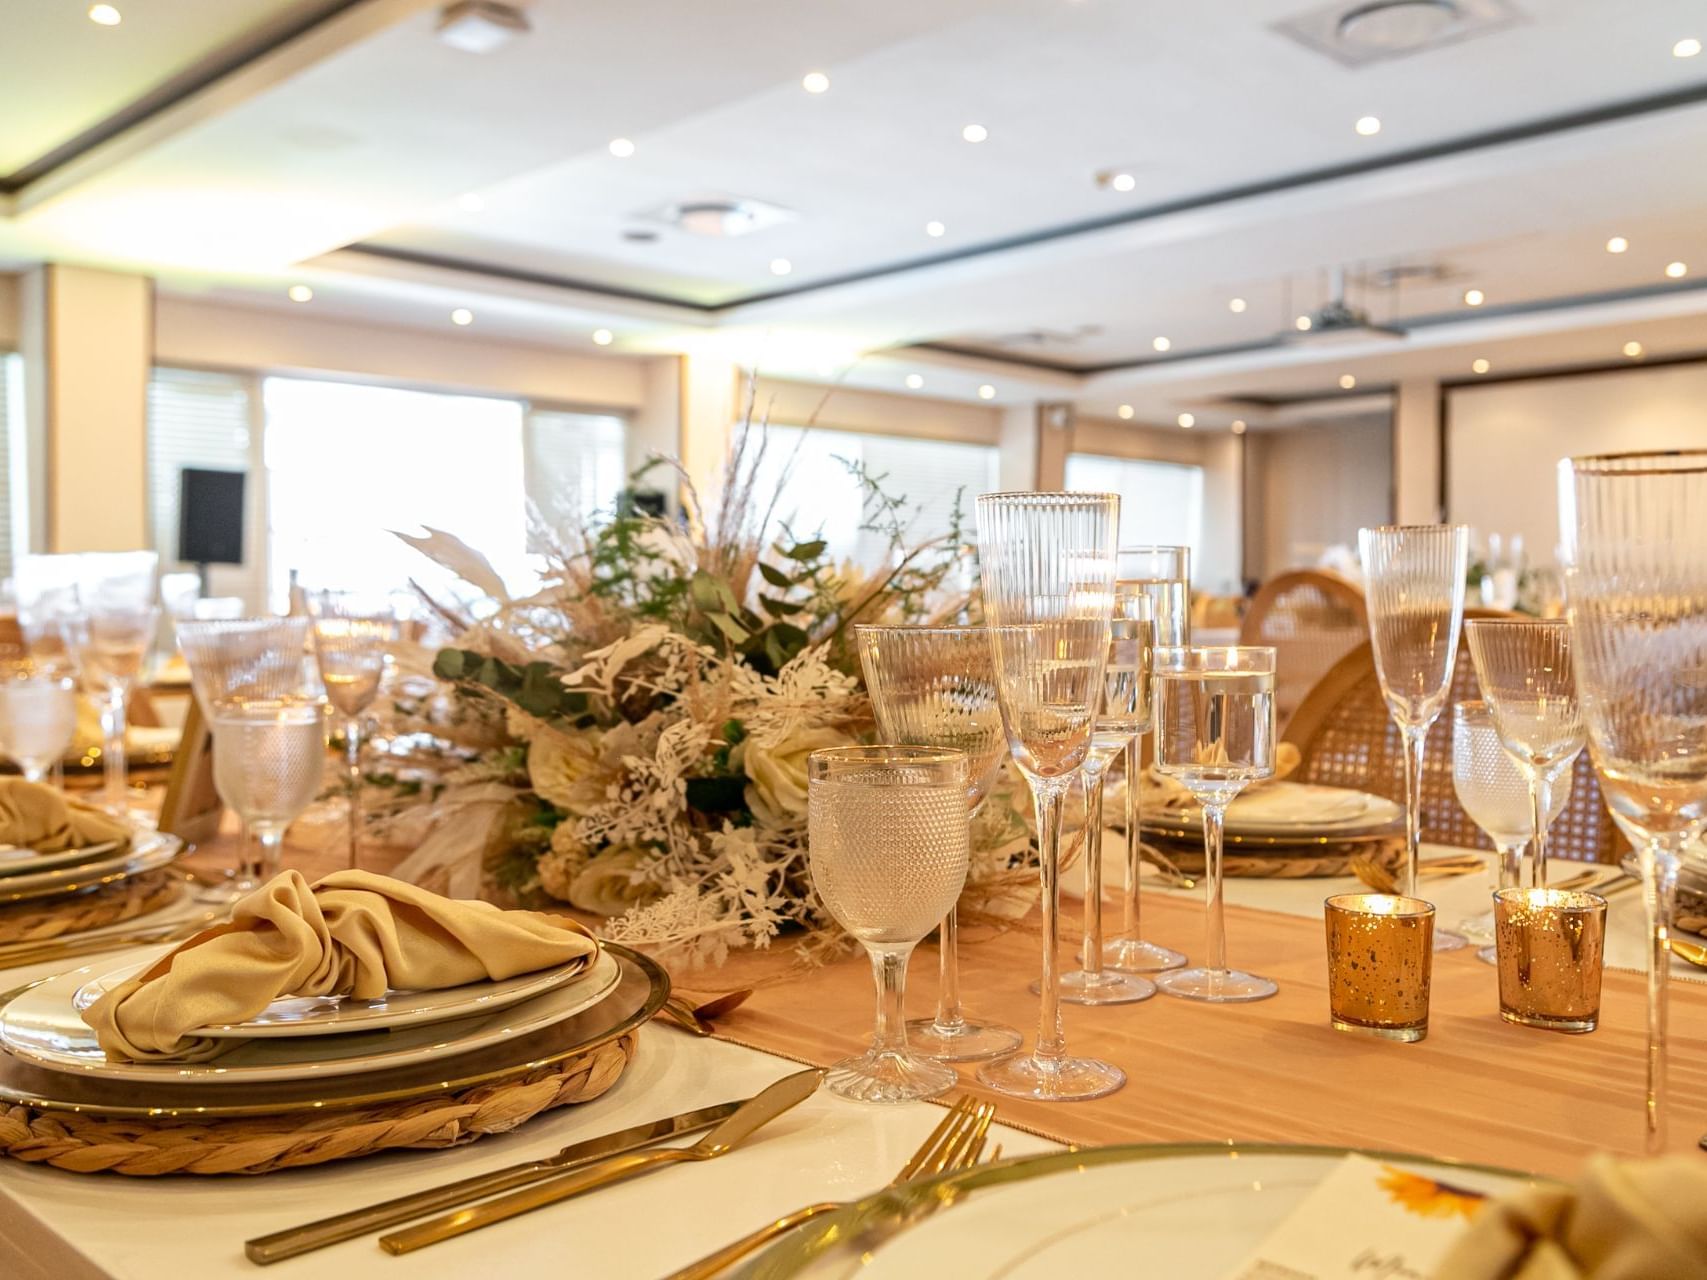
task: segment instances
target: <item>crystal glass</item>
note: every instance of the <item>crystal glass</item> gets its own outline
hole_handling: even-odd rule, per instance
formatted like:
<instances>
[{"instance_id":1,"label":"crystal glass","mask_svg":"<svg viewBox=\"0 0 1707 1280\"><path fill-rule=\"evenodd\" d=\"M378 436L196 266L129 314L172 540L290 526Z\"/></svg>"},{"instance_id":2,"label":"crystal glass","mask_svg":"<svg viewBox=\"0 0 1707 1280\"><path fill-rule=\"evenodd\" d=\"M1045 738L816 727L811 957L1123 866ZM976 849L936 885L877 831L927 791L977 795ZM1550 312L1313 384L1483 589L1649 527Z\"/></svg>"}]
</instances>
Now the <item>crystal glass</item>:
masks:
<instances>
[{"instance_id":1,"label":"crystal glass","mask_svg":"<svg viewBox=\"0 0 1707 1280\"><path fill-rule=\"evenodd\" d=\"M73 554L36 554L18 557L14 574L14 587L20 628L30 657L70 663L75 668L79 634L84 626L85 611L81 595L81 556Z\"/></svg>"},{"instance_id":2,"label":"crystal glass","mask_svg":"<svg viewBox=\"0 0 1707 1280\"><path fill-rule=\"evenodd\" d=\"M1155 658L1155 756L1157 768L1190 788L1203 812L1208 927L1205 965L1169 970L1157 976L1157 986L1168 995L1211 1002L1252 1001L1275 995L1278 987L1271 979L1227 968L1226 961L1222 853L1225 809L1247 784L1274 774L1276 739L1273 699L1276 655L1273 647L1158 648Z\"/></svg>"},{"instance_id":3,"label":"crystal glass","mask_svg":"<svg viewBox=\"0 0 1707 1280\"><path fill-rule=\"evenodd\" d=\"M1547 887L1546 827L1551 820L1547 780L1562 767L1568 768L1583 748L1584 738L1571 661L1569 624L1562 620L1472 620L1465 624L1466 637L1483 696L1502 743L1522 771L1529 784L1534 838L1532 885Z\"/></svg>"},{"instance_id":4,"label":"crystal glass","mask_svg":"<svg viewBox=\"0 0 1707 1280\"><path fill-rule=\"evenodd\" d=\"M1529 782L1502 745L1490 713L1482 700L1455 703L1453 714L1453 778L1455 794L1466 813L1495 844L1494 890L1518 887L1522 852L1533 835L1534 819ZM1549 802L1546 822L1555 821L1567 801L1571 787L1570 761L1553 767L1547 778ZM1492 910L1459 922L1458 931L1474 941L1489 944L1493 942L1493 914ZM1495 959L1490 945L1477 954L1490 964Z\"/></svg>"},{"instance_id":5,"label":"crystal glass","mask_svg":"<svg viewBox=\"0 0 1707 1280\"><path fill-rule=\"evenodd\" d=\"M388 655L399 639L399 625L388 598L343 591L312 592L308 598L315 655L321 679L331 706L344 717L345 759L347 775L349 864L352 869L359 865L361 772L362 716L378 695Z\"/></svg>"},{"instance_id":6,"label":"crystal glass","mask_svg":"<svg viewBox=\"0 0 1707 1280\"><path fill-rule=\"evenodd\" d=\"M1407 843L1401 889L1406 896L1416 896L1420 838L1422 770L1427 733L1446 703L1459 642L1466 587L1468 532L1465 526L1428 525L1364 528L1359 535L1374 663L1383 696L1404 743ZM1437 950L1452 950L1466 945L1461 936L1437 929L1433 940Z\"/></svg>"},{"instance_id":7,"label":"crystal glass","mask_svg":"<svg viewBox=\"0 0 1707 1280\"><path fill-rule=\"evenodd\" d=\"M75 640L83 687L100 702L103 739L102 751L105 807L115 813L128 813L129 803L125 742L127 702L143 671L160 612L155 602L158 556L152 551L82 554L79 558L79 591L85 621Z\"/></svg>"},{"instance_id":8,"label":"crystal glass","mask_svg":"<svg viewBox=\"0 0 1707 1280\"><path fill-rule=\"evenodd\" d=\"M1707 828L1707 450L1580 457L1561 463L1560 515L1566 598L1579 703L1589 750L1609 811L1635 845L1642 872L1648 929L1646 1141L1651 1154L1664 1148L1666 1109L1666 1029L1670 930L1679 853Z\"/></svg>"},{"instance_id":9,"label":"crystal glass","mask_svg":"<svg viewBox=\"0 0 1707 1280\"><path fill-rule=\"evenodd\" d=\"M76 731L76 681L69 666L27 661L0 667L0 752L15 763L28 781L42 783L71 747Z\"/></svg>"},{"instance_id":10,"label":"crystal glass","mask_svg":"<svg viewBox=\"0 0 1707 1280\"><path fill-rule=\"evenodd\" d=\"M1042 1100L1083 1099L1105 1095L1124 1084L1124 1072L1109 1063L1067 1056L1060 1010L1058 975L1060 844L1063 800L1078 779L1090 749L1095 713L1102 699L1111 635L1119 495L1079 493L984 494L977 501L983 603L991 641L1001 713L1010 749L1033 794L1039 845L1043 942L1039 1036L1034 1052L983 1065L977 1078L1000 1093Z\"/></svg>"},{"instance_id":11,"label":"crystal glass","mask_svg":"<svg viewBox=\"0 0 1707 1280\"><path fill-rule=\"evenodd\" d=\"M238 883L259 883L279 872L283 837L288 827L318 795L324 771L326 739L324 705L316 698L271 699L236 696L216 699L212 707L214 780L221 799L240 816L247 832L257 838L261 850L258 859L250 857L251 844L244 842L244 865L239 868Z\"/></svg>"},{"instance_id":12,"label":"crystal glass","mask_svg":"<svg viewBox=\"0 0 1707 1280\"><path fill-rule=\"evenodd\" d=\"M1183 546L1132 546L1119 549L1117 563L1116 614L1123 599L1141 597L1148 600L1154 646L1181 647L1189 642L1189 549ZM1142 737L1148 726L1128 741L1124 756L1126 851L1126 881L1122 929L1104 942L1105 963L1124 972L1148 973L1180 967L1186 963L1186 955L1142 939L1140 881L1142 867L1140 814ZM1153 678L1145 692L1146 706L1153 705Z\"/></svg>"},{"instance_id":13,"label":"crystal glass","mask_svg":"<svg viewBox=\"0 0 1707 1280\"><path fill-rule=\"evenodd\" d=\"M964 885L969 863L967 759L964 752L919 746L882 746L821 749L808 756L809 869L814 887L829 913L868 950L879 992L873 1042L867 1053L835 1064L825 1082L832 1091L859 1101L890 1103L934 1097L959 1082L953 1069L910 1053L904 1019L905 967L913 949L952 909Z\"/></svg>"},{"instance_id":14,"label":"crystal glass","mask_svg":"<svg viewBox=\"0 0 1707 1280\"><path fill-rule=\"evenodd\" d=\"M1090 751L1085 762L1081 781L1085 802L1085 936L1082 951L1083 967L1061 975L1061 998L1072 1003L1095 1005L1132 1003L1152 997L1157 989L1147 978L1107 968L1102 925L1102 887L1103 795L1109 768L1150 725L1150 668L1154 645L1149 600L1142 595L1116 596L1103 698L1097 710ZM1129 844L1136 834L1129 831Z\"/></svg>"}]
</instances>

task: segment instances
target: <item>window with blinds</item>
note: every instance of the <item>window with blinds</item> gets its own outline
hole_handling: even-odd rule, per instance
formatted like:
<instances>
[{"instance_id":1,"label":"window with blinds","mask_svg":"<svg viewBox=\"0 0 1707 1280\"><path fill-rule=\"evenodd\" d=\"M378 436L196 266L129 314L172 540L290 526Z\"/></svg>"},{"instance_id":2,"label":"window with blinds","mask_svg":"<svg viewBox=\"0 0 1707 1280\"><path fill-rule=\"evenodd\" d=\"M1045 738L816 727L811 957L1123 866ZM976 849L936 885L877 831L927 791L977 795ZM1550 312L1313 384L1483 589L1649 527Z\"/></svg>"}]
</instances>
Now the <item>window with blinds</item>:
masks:
<instances>
[{"instance_id":1,"label":"window with blinds","mask_svg":"<svg viewBox=\"0 0 1707 1280\"><path fill-rule=\"evenodd\" d=\"M1067 455L1064 486L1071 491L1115 492L1121 495L1120 545L1183 545L1189 547L1194 571L1200 563L1202 541L1204 470L1200 466L1076 453Z\"/></svg>"},{"instance_id":2,"label":"window with blinds","mask_svg":"<svg viewBox=\"0 0 1707 1280\"><path fill-rule=\"evenodd\" d=\"M244 496L244 564L211 566L207 595L242 597L248 609L261 609L266 599L266 554L265 523L257 472L258 442L252 438L256 378L246 374L157 367L150 378L148 402L148 503L151 546L158 553L163 573L186 571L195 567L179 560L180 488L182 470L191 468L242 472L248 475Z\"/></svg>"},{"instance_id":3,"label":"window with blinds","mask_svg":"<svg viewBox=\"0 0 1707 1280\"><path fill-rule=\"evenodd\" d=\"M619 416L528 407L523 428L523 483L527 501L546 528L560 532L589 525L597 515L610 515L626 482L625 421Z\"/></svg>"}]
</instances>

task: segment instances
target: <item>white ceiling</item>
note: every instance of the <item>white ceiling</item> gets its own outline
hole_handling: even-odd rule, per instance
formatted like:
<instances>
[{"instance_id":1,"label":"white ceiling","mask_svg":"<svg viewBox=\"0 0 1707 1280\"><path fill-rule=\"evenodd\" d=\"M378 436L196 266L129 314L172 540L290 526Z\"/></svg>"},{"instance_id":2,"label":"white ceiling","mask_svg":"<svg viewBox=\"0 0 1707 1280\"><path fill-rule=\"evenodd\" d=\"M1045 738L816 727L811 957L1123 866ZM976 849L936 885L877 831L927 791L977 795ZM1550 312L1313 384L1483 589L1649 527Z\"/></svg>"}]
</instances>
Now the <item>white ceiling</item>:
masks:
<instances>
[{"instance_id":1,"label":"white ceiling","mask_svg":"<svg viewBox=\"0 0 1707 1280\"><path fill-rule=\"evenodd\" d=\"M782 375L852 369L851 382L898 387L906 370L929 370L928 394L1077 398L1093 413L1130 403L1152 420L1228 397L1332 393L1342 371L1365 387L1405 376L1457 376L1478 353L1507 368L1610 359L1638 328L1651 353L1707 349L1707 126L1707 58L1673 58L1677 39L1707 34L1700 0L1515 0L1524 20L1487 35L1355 70L1304 48L1272 28L1317 0L942 0L803 6L783 0L628 0L620 6L533 0L533 34L485 57L449 49L432 37L436 6L421 0L359 0L299 40L20 192L0 226L0 259L76 258L155 270L167 286L278 306L285 282L312 281L317 310L442 328L449 305L475 306L481 332L584 346L595 326L613 329L619 350L685 350L710 338ZM240 0L117 0L127 20L110 30L89 24L79 3L30 8L31 53L0 47L0 171L15 169L234 40L317 6ZM1331 266L1352 271L1353 297L1384 321L1440 320L1364 350L1276 347L1222 356L1205 353L1263 343L1322 301ZM669 230L648 245L622 238L659 205L710 195L757 198L796 216L746 237L715 241ZM1670 94L1667 108L1474 146L1464 140ZM1440 267L1445 281L1395 292L1357 284L1364 272L1417 263ZM1137 180L1126 194L1097 185L1096 173L1120 170ZM799 77L813 69L830 76L829 93L805 94ZM617 135L636 143L631 159L606 150ZM1383 121L1374 138L1352 128L1364 114ZM990 130L976 146L959 137L969 122ZM1488 297L1479 311L1462 303L1472 285ZM1674 259L1692 265L1682 281L1663 274ZM1629 238L1626 254L1603 251L1613 234Z\"/></svg>"}]
</instances>

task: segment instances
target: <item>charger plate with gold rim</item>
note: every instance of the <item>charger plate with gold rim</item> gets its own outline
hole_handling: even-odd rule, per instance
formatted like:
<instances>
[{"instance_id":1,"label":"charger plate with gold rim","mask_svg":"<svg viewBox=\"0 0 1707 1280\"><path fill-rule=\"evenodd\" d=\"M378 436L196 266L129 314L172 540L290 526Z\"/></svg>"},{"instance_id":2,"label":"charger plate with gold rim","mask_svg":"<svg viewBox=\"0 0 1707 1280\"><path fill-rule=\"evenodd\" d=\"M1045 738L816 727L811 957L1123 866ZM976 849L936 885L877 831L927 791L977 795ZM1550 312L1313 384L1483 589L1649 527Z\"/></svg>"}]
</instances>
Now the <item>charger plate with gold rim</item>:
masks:
<instances>
[{"instance_id":1,"label":"charger plate with gold rim","mask_svg":"<svg viewBox=\"0 0 1707 1280\"><path fill-rule=\"evenodd\" d=\"M0 904L79 893L123 880L170 864L183 852L183 843L178 837L161 832L137 830L127 848L114 851L95 860L43 871L0 877Z\"/></svg>"},{"instance_id":2,"label":"charger plate with gold rim","mask_svg":"<svg viewBox=\"0 0 1707 1280\"><path fill-rule=\"evenodd\" d=\"M247 1083L199 1083L192 1089L133 1080L114 1080L48 1069L0 1051L0 1100L36 1109L130 1118L254 1116L358 1107L430 1096L512 1078L586 1052L634 1031L655 1014L669 994L669 977L654 961L625 947L604 942L603 950L617 961L621 971L613 990L596 1004L548 1027L486 1048L404 1067L335 1078ZM2 1008L28 987L0 997Z\"/></svg>"},{"instance_id":3,"label":"charger plate with gold rim","mask_svg":"<svg viewBox=\"0 0 1707 1280\"><path fill-rule=\"evenodd\" d=\"M1402 1154L1329 1147L1252 1144L1117 1145L1006 1161L885 1191L813 1220L733 1274L748 1280L825 1280L856 1275L865 1280L941 1275L963 1280L1055 1280L1062 1276L1137 1275L1182 1280L1217 1280L1231 1273L1345 1156L1360 1153L1413 1176L1412 1195L1503 1194L1536 1180L1513 1171Z\"/></svg>"}]
</instances>

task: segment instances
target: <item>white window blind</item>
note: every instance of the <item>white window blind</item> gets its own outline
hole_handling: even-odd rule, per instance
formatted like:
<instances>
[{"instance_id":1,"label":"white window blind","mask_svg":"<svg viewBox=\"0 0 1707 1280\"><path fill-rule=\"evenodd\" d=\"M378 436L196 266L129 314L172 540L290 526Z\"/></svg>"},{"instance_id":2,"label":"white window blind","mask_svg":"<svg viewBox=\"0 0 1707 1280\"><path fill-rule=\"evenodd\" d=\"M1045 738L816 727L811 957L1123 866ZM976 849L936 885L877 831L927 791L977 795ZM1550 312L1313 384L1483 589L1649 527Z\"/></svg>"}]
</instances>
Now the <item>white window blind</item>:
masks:
<instances>
[{"instance_id":1,"label":"white window blind","mask_svg":"<svg viewBox=\"0 0 1707 1280\"><path fill-rule=\"evenodd\" d=\"M625 421L619 416L528 407L523 432L523 478L526 497L547 527L556 531L587 526L597 514L610 514L625 483Z\"/></svg>"},{"instance_id":2,"label":"white window blind","mask_svg":"<svg viewBox=\"0 0 1707 1280\"><path fill-rule=\"evenodd\" d=\"M1121 495L1120 545L1184 545L1190 548L1194 573L1201 562L1204 472L1200 466L1074 453L1066 458L1065 485L1071 491L1115 492Z\"/></svg>"},{"instance_id":3,"label":"white window blind","mask_svg":"<svg viewBox=\"0 0 1707 1280\"><path fill-rule=\"evenodd\" d=\"M860 463L889 497L907 500L909 524L906 540L909 548L948 531L957 499L969 537L973 527L972 504L979 494L997 489L999 453L994 446L831 430L772 426L753 490L755 503L767 503L781 481L782 493L768 537L775 539L785 526L799 537L818 535L828 540L833 557L853 559L865 568L879 567L887 549L884 535L860 529L867 516L862 505L866 493L846 464Z\"/></svg>"},{"instance_id":4,"label":"white window blind","mask_svg":"<svg viewBox=\"0 0 1707 1280\"><path fill-rule=\"evenodd\" d=\"M163 573L193 569L179 559L180 486L182 469L191 468L244 472L249 476L244 492L244 564L211 566L207 594L221 596L241 596L250 610L264 606L266 549L254 463L257 452L252 436L254 377L244 374L160 367L154 370L149 383L147 445L149 525L152 548L158 553Z\"/></svg>"}]
</instances>

